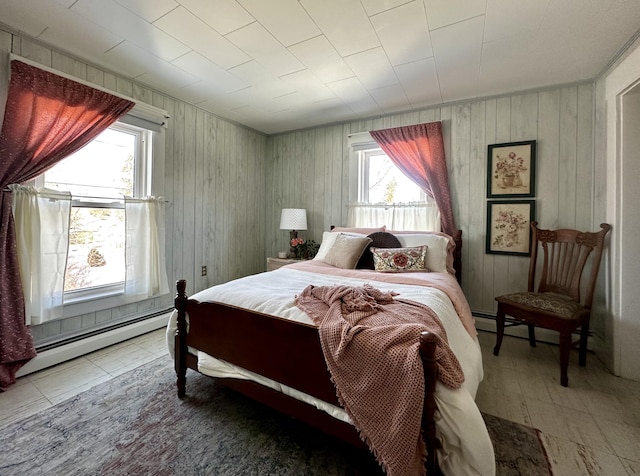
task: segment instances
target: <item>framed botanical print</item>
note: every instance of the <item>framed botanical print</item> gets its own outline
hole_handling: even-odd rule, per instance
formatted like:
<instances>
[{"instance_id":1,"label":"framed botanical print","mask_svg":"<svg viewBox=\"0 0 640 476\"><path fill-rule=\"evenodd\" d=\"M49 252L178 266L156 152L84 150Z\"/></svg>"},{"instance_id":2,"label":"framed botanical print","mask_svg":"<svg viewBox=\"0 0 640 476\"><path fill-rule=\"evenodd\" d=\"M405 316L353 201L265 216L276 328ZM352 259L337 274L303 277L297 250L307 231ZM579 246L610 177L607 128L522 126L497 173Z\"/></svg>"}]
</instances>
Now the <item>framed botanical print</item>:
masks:
<instances>
[{"instance_id":1,"label":"framed botanical print","mask_svg":"<svg viewBox=\"0 0 640 476\"><path fill-rule=\"evenodd\" d=\"M535 197L535 173L536 151L536 140L526 141L488 145L487 184L487 197L492 198L505 197Z\"/></svg>"},{"instance_id":2,"label":"framed botanical print","mask_svg":"<svg viewBox=\"0 0 640 476\"><path fill-rule=\"evenodd\" d=\"M487 222L486 245L486 253L529 256L531 244L531 224L535 216L535 200L496 200L487 202Z\"/></svg>"}]
</instances>

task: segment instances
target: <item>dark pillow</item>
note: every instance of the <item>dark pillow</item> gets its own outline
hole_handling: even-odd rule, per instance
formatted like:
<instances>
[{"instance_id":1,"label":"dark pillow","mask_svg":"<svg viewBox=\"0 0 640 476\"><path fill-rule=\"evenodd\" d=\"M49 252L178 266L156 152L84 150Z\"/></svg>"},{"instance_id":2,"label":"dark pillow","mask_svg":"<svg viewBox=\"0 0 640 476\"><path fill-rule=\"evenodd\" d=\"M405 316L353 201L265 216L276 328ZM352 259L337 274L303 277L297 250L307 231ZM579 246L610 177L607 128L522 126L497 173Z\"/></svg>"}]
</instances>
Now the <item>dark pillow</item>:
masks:
<instances>
[{"instance_id":1,"label":"dark pillow","mask_svg":"<svg viewBox=\"0 0 640 476\"><path fill-rule=\"evenodd\" d=\"M368 269L375 270L373 256L370 250L371 247L380 248L399 248L403 246L395 235L387 232L375 232L368 235L368 236L372 241L363 252L361 257L356 265L356 269Z\"/></svg>"}]
</instances>

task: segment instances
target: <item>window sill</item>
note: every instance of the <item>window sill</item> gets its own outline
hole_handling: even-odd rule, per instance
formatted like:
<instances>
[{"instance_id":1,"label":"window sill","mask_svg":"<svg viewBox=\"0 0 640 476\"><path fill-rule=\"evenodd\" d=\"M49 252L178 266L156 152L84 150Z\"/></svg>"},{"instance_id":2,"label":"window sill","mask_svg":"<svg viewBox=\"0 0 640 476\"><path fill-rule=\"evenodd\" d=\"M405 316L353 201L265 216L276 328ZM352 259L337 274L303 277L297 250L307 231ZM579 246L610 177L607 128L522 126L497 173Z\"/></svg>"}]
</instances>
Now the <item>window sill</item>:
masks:
<instances>
[{"instance_id":1,"label":"window sill","mask_svg":"<svg viewBox=\"0 0 640 476\"><path fill-rule=\"evenodd\" d=\"M125 304L124 291L121 286L117 286L105 290L89 293L79 294L69 298L65 298L63 308L63 318L72 317L93 312L101 311L107 309L117 307Z\"/></svg>"}]
</instances>

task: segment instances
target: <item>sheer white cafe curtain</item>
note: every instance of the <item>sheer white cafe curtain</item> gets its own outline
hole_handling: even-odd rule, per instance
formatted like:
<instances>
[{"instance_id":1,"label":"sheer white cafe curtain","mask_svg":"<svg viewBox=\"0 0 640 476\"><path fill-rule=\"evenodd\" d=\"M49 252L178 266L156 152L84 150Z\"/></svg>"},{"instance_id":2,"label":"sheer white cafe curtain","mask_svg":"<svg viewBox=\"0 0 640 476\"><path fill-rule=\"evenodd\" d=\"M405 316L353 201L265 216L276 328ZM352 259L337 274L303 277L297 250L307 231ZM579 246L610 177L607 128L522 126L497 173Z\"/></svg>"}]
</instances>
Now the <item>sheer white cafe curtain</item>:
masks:
<instances>
[{"instance_id":1,"label":"sheer white cafe curtain","mask_svg":"<svg viewBox=\"0 0 640 476\"><path fill-rule=\"evenodd\" d=\"M131 302L170 292L166 270L165 255L165 238L164 201L157 197L148 197L144 199L125 198L125 225L126 229L125 250L126 275L125 286L125 297L127 302Z\"/></svg>"},{"instance_id":2,"label":"sheer white cafe curtain","mask_svg":"<svg viewBox=\"0 0 640 476\"><path fill-rule=\"evenodd\" d=\"M13 184L9 186L12 192L13 213L16 226L20 271L25 297L26 325L35 325L63 317L64 282L67 260L72 194ZM169 292L165 261L165 247L164 202L161 198L149 197L143 199L125 199L125 226L126 230L125 247L126 272L124 290L126 303L141 300Z\"/></svg>"},{"instance_id":3,"label":"sheer white cafe curtain","mask_svg":"<svg viewBox=\"0 0 640 476\"><path fill-rule=\"evenodd\" d=\"M433 200L425 202L400 204L384 204L355 203L349 205L347 223L351 227L376 227L384 225L391 230L441 231L441 221L439 209Z\"/></svg>"},{"instance_id":4,"label":"sheer white cafe curtain","mask_svg":"<svg viewBox=\"0 0 640 476\"><path fill-rule=\"evenodd\" d=\"M18 256L25 303L25 320L27 325L34 325L63 317L64 279L67 259L71 205L71 195L67 192L59 192L46 189L38 191L33 187L13 184L9 186L12 192L12 204L17 238Z\"/></svg>"}]
</instances>

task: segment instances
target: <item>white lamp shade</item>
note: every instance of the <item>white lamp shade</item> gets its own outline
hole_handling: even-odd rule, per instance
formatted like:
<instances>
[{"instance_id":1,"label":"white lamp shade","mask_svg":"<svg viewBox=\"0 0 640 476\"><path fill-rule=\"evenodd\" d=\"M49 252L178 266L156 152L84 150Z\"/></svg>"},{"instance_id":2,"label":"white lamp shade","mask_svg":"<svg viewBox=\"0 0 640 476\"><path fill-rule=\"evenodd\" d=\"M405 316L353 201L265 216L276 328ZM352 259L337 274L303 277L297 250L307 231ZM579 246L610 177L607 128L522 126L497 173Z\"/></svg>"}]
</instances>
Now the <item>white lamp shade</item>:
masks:
<instances>
[{"instance_id":1,"label":"white lamp shade","mask_svg":"<svg viewBox=\"0 0 640 476\"><path fill-rule=\"evenodd\" d=\"M307 230L307 224L306 209L284 208L282 210L280 224L280 229L285 230Z\"/></svg>"}]
</instances>

